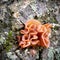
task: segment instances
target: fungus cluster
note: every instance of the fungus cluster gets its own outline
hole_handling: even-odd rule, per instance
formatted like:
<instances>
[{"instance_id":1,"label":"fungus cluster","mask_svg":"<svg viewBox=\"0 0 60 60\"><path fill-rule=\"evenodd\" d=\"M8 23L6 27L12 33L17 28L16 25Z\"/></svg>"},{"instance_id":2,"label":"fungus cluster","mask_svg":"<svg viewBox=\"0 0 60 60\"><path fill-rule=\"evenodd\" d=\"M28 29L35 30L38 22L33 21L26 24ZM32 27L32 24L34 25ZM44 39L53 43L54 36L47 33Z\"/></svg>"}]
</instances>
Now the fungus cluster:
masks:
<instances>
[{"instance_id":1,"label":"fungus cluster","mask_svg":"<svg viewBox=\"0 0 60 60\"><path fill-rule=\"evenodd\" d=\"M24 30L20 30L20 33L24 35L20 36L17 36L20 48L21 47L22 48L30 47L33 46L31 47L38 46L39 46L47 48L51 45L50 44L49 36L51 32L51 29L52 25L48 23L44 24L43 24L37 20L33 19L29 20L25 23L25 29Z\"/></svg>"}]
</instances>

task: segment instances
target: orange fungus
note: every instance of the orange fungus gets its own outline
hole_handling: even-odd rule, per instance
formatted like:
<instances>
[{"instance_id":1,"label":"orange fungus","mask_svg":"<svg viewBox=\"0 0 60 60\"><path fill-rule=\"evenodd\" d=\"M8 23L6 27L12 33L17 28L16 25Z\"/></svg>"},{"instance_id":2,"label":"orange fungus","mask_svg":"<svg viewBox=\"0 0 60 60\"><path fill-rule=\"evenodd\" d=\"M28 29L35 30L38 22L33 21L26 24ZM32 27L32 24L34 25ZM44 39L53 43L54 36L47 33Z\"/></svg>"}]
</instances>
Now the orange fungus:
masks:
<instances>
[{"instance_id":1,"label":"orange fungus","mask_svg":"<svg viewBox=\"0 0 60 60\"><path fill-rule=\"evenodd\" d=\"M24 30L20 30L20 33L24 35L16 37L18 38L19 46L22 48L30 47L30 46L34 47L35 46L39 46L47 48L51 45L50 44L49 36L51 32L51 29L52 25L48 23L44 24L40 24L42 23L37 20L33 19L29 20L25 23L25 29Z\"/></svg>"}]
</instances>

